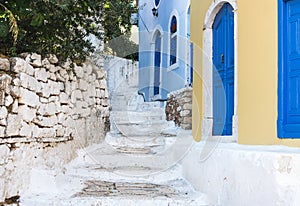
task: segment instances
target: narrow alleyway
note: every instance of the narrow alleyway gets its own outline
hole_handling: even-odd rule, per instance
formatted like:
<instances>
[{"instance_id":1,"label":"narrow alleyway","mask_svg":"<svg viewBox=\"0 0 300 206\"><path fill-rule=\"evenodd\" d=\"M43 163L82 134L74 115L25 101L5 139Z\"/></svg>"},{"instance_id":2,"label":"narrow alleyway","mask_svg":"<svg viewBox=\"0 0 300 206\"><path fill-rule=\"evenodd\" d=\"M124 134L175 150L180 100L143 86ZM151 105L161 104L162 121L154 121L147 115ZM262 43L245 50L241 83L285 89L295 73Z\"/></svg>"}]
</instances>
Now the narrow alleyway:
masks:
<instances>
[{"instance_id":1,"label":"narrow alleyway","mask_svg":"<svg viewBox=\"0 0 300 206\"><path fill-rule=\"evenodd\" d=\"M205 194L195 191L189 183L182 176L180 161L193 143L190 131L176 128L173 123L165 121L164 105L159 102L145 103L137 93L137 84L130 85L126 80L116 90L111 92L111 103L112 107L111 116L111 130L107 135L103 143L84 148L78 151L78 157L66 166L64 171L59 173L53 171L41 170L33 171L30 188L25 196L21 197L21 205L31 206L38 205L96 205L119 206L149 205L169 206L178 205L182 206L193 205L207 205Z\"/></svg>"}]
</instances>

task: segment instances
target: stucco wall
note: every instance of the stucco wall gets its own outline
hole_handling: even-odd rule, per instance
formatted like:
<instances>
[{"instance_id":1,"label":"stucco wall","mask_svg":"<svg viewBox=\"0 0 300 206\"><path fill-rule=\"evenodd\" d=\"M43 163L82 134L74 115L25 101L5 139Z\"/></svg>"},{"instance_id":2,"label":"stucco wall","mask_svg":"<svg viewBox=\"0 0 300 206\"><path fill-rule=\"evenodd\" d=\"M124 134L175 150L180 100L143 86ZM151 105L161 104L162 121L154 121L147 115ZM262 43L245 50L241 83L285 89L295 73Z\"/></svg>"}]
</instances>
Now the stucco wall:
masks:
<instances>
[{"instance_id":1,"label":"stucco wall","mask_svg":"<svg viewBox=\"0 0 300 206\"><path fill-rule=\"evenodd\" d=\"M140 8L139 11L139 67L140 71L139 76L139 86L140 92L144 94L146 101L151 101L155 98L153 94L154 74L153 66L154 64L154 58L153 53L155 44L155 31L160 31L162 40L161 44L162 46L160 84L161 91L160 92L161 97L159 98L166 100L169 92L183 88L189 84L189 72L190 62L189 58L190 46L188 26L188 15L189 1L177 1L161 0L157 8L158 16L153 16L152 11L154 7L154 1L140 0L139 3ZM175 68L174 66L169 67L170 31L170 23L173 15L177 16L177 38L178 36L177 43L177 63Z\"/></svg>"},{"instance_id":2,"label":"stucco wall","mask_svg":"<svg viewBox=\"0 0 300 206\"><path fill-rule=\"evenodd\" d=\"M24 54L21 58L17 57L8 59L4 58L0 58L0 85L1 85L0 108L0 202L4 202L6 198L20 195L25 191L29 180L31 169L37 167L46 167L58 170L62 168L63 164L74 158L76 149L84 147L92 143L98 143L102 141L109 126L109 96L106 83L106 72L90 63L86 63L80 66L75 64L72 69L71 63L65 63L60 66L56 57L51 55L49 58L42 59L40 55L34 54Z\"/></svg>"},{"instance_id":3,"label":"stucco wall","mask_svg":"<svg viewBox=\"0 0 300 206\"><path fill-rule=\"evenodd\" d=\"M237 72L237 89L236 93L237 97L237 114L236 118L238 134L237 137L238 143L259 145L262 144L279 144L291 146L300 146L300 140L295 140L285 139L281 140L277 138L277 128L276 124L277 120L277 83L278 65L277 67L278 40L277 1L267 0L262 2L258 0L251 1L241 0L236 0L237 9L235 12L237 15L237 42L236 40L237 48L236 52L237 64L236 68ZM199 140L201 136L203 121L203 112L206 106L203 102L203 95L206 86L202 84L203 70L206 68L201 59L207 55L201 51L207 43L204 39L204 34L203 29L206 15L213 4L222 4L224 1L215 1L207 0L201 1L191 0L191 38L195 45L194 62L194 89L194 94L195 100L193 106L193 132L195 139Z\"/></svg>"}]
</instances>

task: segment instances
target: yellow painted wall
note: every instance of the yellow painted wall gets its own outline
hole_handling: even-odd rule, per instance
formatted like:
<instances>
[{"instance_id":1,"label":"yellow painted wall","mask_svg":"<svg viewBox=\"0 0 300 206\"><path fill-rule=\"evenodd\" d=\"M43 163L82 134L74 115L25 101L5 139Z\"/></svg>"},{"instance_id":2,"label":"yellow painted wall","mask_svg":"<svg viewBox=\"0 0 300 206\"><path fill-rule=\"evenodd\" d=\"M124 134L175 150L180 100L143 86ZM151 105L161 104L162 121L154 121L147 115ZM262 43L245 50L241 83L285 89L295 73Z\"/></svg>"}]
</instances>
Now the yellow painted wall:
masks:
<instances>
[{"instance_id":1,"label":"yellow painted wall","mask_svg":"<svg viewBox=\"0 0 300 206\"><path fill-rule=\"evenodd\" d=\"M277 118L277 73L278 69L277 64L278 40L277 13L277 1L271 0L237 0L238 26L238 123L238 143L242 144L265 145L278 144L292 146L300 146L300 140L293 140L285 139L281 140L277 138L277 128L276 124ZM212 1L213 0L192 0L191 5L191 39L197 47L203 48L203 26L205 15ZM193 87L194 89L193 120L193 133L195 138L199 140L200 135L196 128L201 122L202 118L203 104L195 104L195 102L202 102L202 98L203 90L200 78L195 78ZM198 53L195 52L194 59L195 77L202 70L202 63Z\"/></svg>"}]
</instances>

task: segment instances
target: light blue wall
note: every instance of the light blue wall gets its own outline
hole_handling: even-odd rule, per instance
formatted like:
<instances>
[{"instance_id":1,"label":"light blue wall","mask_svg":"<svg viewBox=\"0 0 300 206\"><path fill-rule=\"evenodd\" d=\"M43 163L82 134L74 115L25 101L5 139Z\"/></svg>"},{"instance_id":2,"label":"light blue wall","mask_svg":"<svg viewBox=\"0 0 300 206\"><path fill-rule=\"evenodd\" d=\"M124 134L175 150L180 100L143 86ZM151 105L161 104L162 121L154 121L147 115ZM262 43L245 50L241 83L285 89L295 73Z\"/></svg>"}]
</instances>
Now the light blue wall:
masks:
<instances>
[{"instance_id":1,"label":"light blue wall","mask_svg":"<svg viewBox=\"0 0 300 206\"><path fill-rule=\"evenodd\" d=\"M189 67L189 39L187 38L188 28L188 16L189 0L161 0L157 8L158 12L158 17L152 15L152 10L155 6L155 0L139 0L139 76L139 92L143 94L146 101L151 101L157 99L166 99L169 92L183 88L189 84L188 77L190 72ZM154 34L157 29L161 30L162 36L162 58L161 85L160 83L161 90L160 97L153 97L153 76L154 72L153 69L154 59L153 54L154 44ZM169 63L170 20L174 13L177 18L177 24L178 38L177 42L178 56L177 55L178 66L170 70Z\"/></svg>"}]
</instances>

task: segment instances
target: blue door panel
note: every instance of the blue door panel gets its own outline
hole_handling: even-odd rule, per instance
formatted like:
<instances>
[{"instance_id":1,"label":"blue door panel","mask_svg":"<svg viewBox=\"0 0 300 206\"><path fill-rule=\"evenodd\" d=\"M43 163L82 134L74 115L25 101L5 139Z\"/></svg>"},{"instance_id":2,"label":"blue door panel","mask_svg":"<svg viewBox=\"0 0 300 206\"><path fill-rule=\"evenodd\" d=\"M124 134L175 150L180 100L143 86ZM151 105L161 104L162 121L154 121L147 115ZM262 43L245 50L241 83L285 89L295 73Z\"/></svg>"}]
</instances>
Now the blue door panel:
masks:
<instances>
[{"instance_id":1,"label":"blue door panel","mask_svg":"<svg viewBox=\"0 0 300 206\"><path fill-rule=\"evenodd\" d=\"M278 136L281 138L300 138L300 0L293 0L287 1L279 0L279 21L281 22L279 26L279 82L278 86L279 96L278 124Z\"/></svg>"},{"instance_id":2,"label":"blue door panel","mask_svg":"<svg viewBox=\"0 0 300 206\"><path fill-rule=\"evenodd\" d=\"M154 66L154 95L160 94L159 93L160 87L159 89L160 83L160 79L161 55L161 38L159 34L158 33L156 38L155 45L155 49Z\"/></svg>"},{"instance_id":3,"label":"blue door panel","mask_svg":"<svg viewBox=\"0 0 300 206\"><path fill-rule=\"evenodd\" d=\"M234 113L234 26L233 9L229 3L223 5L219 12L216 16L213 26L213 94L213 135L232 135L232 117Z\"/></svg>"}]
</instances>

